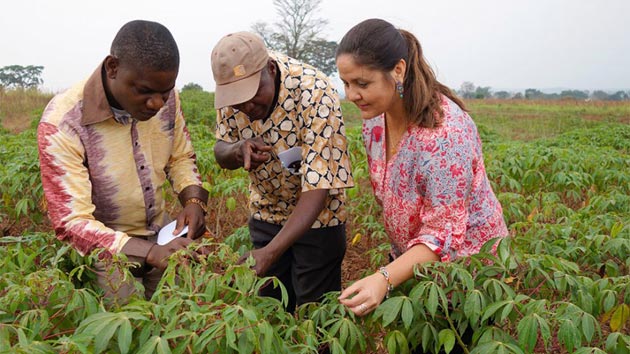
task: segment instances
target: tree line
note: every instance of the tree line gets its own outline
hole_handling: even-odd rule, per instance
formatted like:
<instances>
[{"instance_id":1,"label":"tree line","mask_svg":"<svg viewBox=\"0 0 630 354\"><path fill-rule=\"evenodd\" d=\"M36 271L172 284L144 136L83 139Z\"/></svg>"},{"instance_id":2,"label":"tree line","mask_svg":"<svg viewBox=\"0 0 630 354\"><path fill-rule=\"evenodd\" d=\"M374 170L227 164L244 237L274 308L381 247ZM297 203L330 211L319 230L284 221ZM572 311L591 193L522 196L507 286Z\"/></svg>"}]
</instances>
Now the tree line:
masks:
<instances>
[{"instance_id":1,"label":"tree line","mask_svg":"<svg viewBox=\"0 0 630 354\"><path fill-rule=\"evenodd\" d=\"M517 99L540 100L555 100L564 99L587 100L614 101L619 101L630 100L630 90L626 91L620 90L613 92L609 92L602 90L563 90L558 93L545 93L540 90L533 88L529 88L522 92L511 92L503 90L493 92L490 86L480 86L476 87L472 82L464 82L456 92L462 97L466 99L487 99L491 98L498 99Z\"/></svg>"}]
</instances>

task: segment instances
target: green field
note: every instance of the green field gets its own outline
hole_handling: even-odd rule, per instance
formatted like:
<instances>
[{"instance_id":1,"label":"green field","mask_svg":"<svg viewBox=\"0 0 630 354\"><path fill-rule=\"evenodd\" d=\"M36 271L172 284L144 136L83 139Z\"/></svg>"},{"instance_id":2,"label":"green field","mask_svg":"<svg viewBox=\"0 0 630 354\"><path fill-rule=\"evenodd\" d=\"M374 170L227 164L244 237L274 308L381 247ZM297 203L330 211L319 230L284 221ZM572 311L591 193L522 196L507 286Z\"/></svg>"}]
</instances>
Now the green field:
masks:
<instances>
[{"instance_id":1,"label":"green field","mask_svg":"<svg viewBox=\"0 0 630 354\"><path fill-rule=\"evenodd\" d=\"M95 256L83 258L55 239L46 218L38 169L35 125L48 96L31 93L0 95L0 120L4 128L0 134L0 230L0 353L316 353L319 347L328 346L332 353L405 353L408 347L422 347L426 352L450 351L467 327L474 329L473 343L465 349L470 353L630 353L630 115L630 103L559 101L467 101L468 108L477 123L484 146L484 157L489 178L500 201L512 237L501 242L495 255L487 252L448 264L436 263L418 269L417 277L401 286L372 314L360 319L341 306L333 293L321 304L302 305L295 315L287 314L279 301L254 295L266 279L258 279L246 265L234 266L240 254L251 247L245 222L247 178L243 171L229 172L220 170L212 157L214 113L211 93L189 90L181 94L200 169L214 206L206 219L213 234L203 241L214 252L194 263L185 252L172 257L162 287L149 302L136 297L127 305L106 303L91 282L90 266ZM359 112L350 102L343 102L354 174L358 183L349 193L348 253L343 268L345 284L386 264L388 245L380 220L380 210L371 193L360 132ZM178 209L171 195L169 206L174 214Z\"/></svg>"}]
</instances>

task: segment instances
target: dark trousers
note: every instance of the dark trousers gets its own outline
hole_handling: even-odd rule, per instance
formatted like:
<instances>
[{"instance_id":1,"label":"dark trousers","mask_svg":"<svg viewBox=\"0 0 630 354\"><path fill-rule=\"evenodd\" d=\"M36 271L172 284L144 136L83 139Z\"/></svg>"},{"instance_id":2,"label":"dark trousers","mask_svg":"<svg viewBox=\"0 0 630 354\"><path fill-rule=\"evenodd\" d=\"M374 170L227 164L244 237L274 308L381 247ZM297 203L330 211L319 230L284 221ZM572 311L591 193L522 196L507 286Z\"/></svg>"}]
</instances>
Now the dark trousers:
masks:
<instances>
[{"instance_id":1,"label":"dark trousers","mask_svg":"<svg viewBox=\"0 0 630 354\"><path fill-rule=\"evenodd\" d=\"M296 306L304 303L321 301L322 295L329 291L341 291L341 265L346 249L346 241L345 224L337 226L309 230L291 246L269 270L266 275L277 277L283 284L287 290L289 299L286 311L293 312ZM250 219L249 224L250 236L255 249L261 248L268 244L283 226ZM281 299L281 292L279 288L275 288L271 284L260 290L260 295Z\"/></svg>"}]
</instances>

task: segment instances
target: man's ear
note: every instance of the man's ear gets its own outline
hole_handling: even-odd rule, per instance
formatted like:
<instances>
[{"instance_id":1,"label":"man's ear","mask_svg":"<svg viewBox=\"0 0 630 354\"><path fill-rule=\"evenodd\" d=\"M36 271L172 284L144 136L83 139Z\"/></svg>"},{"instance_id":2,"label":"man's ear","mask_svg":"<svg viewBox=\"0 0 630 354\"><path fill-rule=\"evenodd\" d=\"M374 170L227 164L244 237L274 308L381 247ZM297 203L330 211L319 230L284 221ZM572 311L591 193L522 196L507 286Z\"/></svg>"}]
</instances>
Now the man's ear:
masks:
<instances>
[{"instance_id":1,"label":"man's ear","mask_svg":"<svg viewBox=\"0 0 630 354\"><path fill-rule=\"evenodd\" d=\"M275 64L275 60L274 60L271 58L270 57L267 64L269 72L271 75L271 76L275 78L277 68Z\"/></svg>"},{"instance_id":2,"label":"man's ear","mask_svg":"<svg viewBox=\"0 0 630 354\"><path fill-rule=\"evenodd\" d=\"M110 79L115 79L120 65L119 60L118 58L111 55L108 55L105 59L104 65L105 67L106 72L106 76Z\"/></svg>"}]
</instances>

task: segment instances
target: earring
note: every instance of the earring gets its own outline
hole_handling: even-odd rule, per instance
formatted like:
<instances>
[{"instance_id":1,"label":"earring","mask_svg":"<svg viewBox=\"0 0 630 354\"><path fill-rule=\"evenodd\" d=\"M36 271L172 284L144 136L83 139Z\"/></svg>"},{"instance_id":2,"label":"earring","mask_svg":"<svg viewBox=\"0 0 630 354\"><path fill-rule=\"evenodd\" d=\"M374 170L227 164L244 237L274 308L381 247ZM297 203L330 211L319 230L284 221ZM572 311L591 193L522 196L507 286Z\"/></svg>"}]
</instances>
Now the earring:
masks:
<instances>
[{"instance_id":1,"label":"earring","mask_svg":"<svg viewBox=\"0 0 630 354\"><path fill-rule=\"evenodd\" d=\"M403 99L404 93L404 88L402 82L398 81L396 81L396 91L397 91L400 98Z\"/></svg>"}]
</instances>

